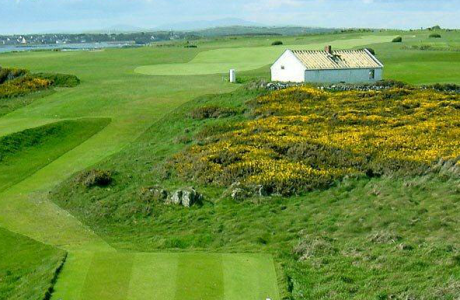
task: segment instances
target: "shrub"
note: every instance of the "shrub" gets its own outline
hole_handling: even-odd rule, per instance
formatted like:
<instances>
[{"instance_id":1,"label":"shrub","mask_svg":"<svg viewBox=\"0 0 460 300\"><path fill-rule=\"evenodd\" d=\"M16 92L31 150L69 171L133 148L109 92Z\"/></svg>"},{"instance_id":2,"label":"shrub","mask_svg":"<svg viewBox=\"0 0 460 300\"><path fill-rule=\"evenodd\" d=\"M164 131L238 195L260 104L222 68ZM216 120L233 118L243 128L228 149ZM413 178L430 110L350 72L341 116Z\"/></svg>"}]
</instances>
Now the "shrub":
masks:
<instances>
[{"instance_id":1,"label":"shrub","mask_svg":"<svg viewBox=\"0 0 460 300\"><path fill-rule=\"evenodd\" d=\"M376 54L375 50L371 48L366 48L371 54L375 56Z\"/></svg>"},{"instance_id":2,"label":"shrub","mask_svg":"<svg viewBox=\"0 0 460 300\"><path fill-rule=\"evenodd\" d=\"M97 186L102 187L109 185L112 181L112 172L104 170L95 169L91 169L93 170L85 171L78 176L76 180L81 184L86 187L89 188Z\"/></svg>"},{"instance_id":3,"label":"shrub","mask_svg":"<svg viewBox=\"0 0 460 300\"><path fill-rule=\"evenodd\" d=\"M430 38L441 38L441 35L437 33L432 33L434 34L430 34L429 37Z\"/></svg>"},{"instance_id":4,"label":"shrub","mask_svg":"<svg viewBox=\"0 0 460 300\"><path fill-rule=\"evenodd\" d=\"M196 45L188 45L184 46L184 48L198 48L198 46Z\"/></svg>"},{"instance_id":5,"label":"shrub","mask_svg":"<svg viewBox=\"0 0 460 300\"><path fill-rule=\"evenodd\" d=\"M10 80L11 80L24 76L29 73L28 72L28 71L24 69L3 68L1 68L0 66L0 84L2 84L7 81Z\"/></svg>"},{"instance_id":6,"label":"shrub","mask_svg":"<svg viewBox=\"0 0 460 300\"><path fill-rule=\"evenodd\" d=\"M228 186L238 181L245 185L261 185L268 191L285 195L295 194L314 189L327 187L346 176L377 176L385 174L418 175L429 171L431 165L440 158L451 159L460 156L457 144L453 142L458 134L459 111L454 108L460 103L460 95L439 93L429 89L416 89L408 87L399 87L399 82L388 82L392 89L381 91L363 91L325 92L311 87L294 87L261 96L250 102L253 120L216 127L207 127L198 136L201 140L173 158L172 165L179 176L187 180L195 180L201 183Z\"/></svg>"},{"instance_id":7,"label":"shrub","mask_svg":"<svg viewBox=\"0 0 460 300\"><path fill-rule=\"evenodd\" d=\"M202 120L203 119L215 118L226 117L233 115L234 115L238 112L235 109L210 105L212 106L205 106L194 109L189 114L191 118L196 119Z\"/></svg>"},{"instance_id":8,"label":"shrub","mask_svg":"<svg viewBox=\"0 0 460 300\"><path fill-rule=\"evenodd\" d=\"M270 45L274 46L283 45L283 42L281 41L275 41Z\"/></svg>"},{"instance_id":9,"label":"shrub","mask_svg":"<svg viewBox=\"0 0 460 300\"><path fill-rule=\"evenodd\" d=\"M34 77L49 80L52 84L53 86L58 87L73 87L77 86L80 82L79 78L77 76L73 75L64 74L46 73L37 73L32 75Z\"/></svg>"},{"instance_id":10,"label":"shrub","mask_svg":"<svg viewBox=\"0 0 460 300\"><path fill-rule=\"evenodd\" d=\"M397 37L392 40L393 43L397 43L402 42L402 37L400 36Z\"/></svg>"},{"instance_id":11,"label":"shrub","mask_svg":"<svg viewBox=\"0 0 460 300\"><path fill-rule=\"evenodd\" d=\"M29 76L30 75L24 75L26 76L18 77L15 79L5 81L4 83L0 85L0 98L11 98L26 95L33 92L42 90L46 89L50 87L52 83L48 80Z\"/></svg>"}]
</instances>

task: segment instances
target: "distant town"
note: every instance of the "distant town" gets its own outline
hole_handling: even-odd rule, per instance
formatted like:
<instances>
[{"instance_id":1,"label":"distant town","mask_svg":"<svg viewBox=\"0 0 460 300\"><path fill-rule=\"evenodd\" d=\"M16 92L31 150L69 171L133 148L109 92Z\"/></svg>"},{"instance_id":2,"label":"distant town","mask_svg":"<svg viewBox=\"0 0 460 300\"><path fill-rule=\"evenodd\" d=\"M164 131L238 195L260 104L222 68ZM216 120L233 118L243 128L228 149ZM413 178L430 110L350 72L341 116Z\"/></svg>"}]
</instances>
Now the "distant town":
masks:
<instances>
[{"instance_id":1,"label":"distant town","mask_svg":"<svg viewBox=\"0 0 460 300\"><path fill-rule=\"evenodd\" d=\"M102 42L107 43L113 42L116 43L129 41L138 44L147 44L152 42L172 40L190 38L188 39L195 37L189 33L173 32L141 32L137 33L104 33L90 34L92 33L84 34L44 34L22 35L6 35L0 36L0 46L19 45L39 45L62 44L98 43Z\"/></svg>"}]
</instances>

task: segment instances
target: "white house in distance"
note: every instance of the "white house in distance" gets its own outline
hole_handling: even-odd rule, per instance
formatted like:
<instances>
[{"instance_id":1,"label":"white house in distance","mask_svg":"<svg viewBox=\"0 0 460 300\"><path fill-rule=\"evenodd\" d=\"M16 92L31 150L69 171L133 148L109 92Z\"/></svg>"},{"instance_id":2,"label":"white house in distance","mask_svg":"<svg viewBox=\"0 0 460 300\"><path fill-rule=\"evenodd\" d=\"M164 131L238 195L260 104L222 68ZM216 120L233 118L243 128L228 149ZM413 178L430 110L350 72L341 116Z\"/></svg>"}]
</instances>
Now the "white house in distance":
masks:
<instances>
[{"instance_id":1,"label":"white house in distance","mask_svg":"<svg viewBox=\"0 0 460 300\"><path fill-rule=\"evenodd\" d=\"M359 50L342 50L332 51L332 46L326 46L324 51L304 50L286 50L271 67L271 81L288 82L337 83L343 82L347 83L371 83L382 79L384 65L373 55L367 49Z\"/></svg>"}]
</instances>

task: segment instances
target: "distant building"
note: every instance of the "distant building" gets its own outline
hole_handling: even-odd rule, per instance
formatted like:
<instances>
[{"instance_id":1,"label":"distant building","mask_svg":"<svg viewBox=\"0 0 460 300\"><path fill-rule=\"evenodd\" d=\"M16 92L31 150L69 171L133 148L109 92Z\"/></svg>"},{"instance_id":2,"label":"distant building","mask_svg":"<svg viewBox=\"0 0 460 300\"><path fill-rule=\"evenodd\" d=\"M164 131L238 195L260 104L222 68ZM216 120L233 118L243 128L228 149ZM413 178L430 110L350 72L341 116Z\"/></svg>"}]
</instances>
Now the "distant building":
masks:
<instances>
[{"instance_id":1,"label":"distant building","mask_svg":"<svg viewBox=\"0 0 460 300\"><path fill-rule=\"evenodd\" d=\"M365 83L374 82L382 79L384 65L373 55L367 49L359 50L342 50L332 51L332 46L326 46L324 51L302 50L286 50L276 62L271 66L271 81L290 82L339 83L341 82L350 83Z\"/></svg>"}]
</instances>

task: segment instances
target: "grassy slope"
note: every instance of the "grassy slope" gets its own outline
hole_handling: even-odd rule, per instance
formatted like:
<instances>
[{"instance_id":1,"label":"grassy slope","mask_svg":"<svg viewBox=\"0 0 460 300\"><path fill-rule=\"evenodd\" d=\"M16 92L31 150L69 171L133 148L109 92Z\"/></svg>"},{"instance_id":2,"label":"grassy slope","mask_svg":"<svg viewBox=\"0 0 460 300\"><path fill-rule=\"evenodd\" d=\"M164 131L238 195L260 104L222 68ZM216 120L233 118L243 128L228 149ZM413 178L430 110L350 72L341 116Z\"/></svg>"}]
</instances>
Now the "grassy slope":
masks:
<instances>
[{"instance_id":1,"label":"grassy slope","mask_svg":"<svg viewBox=\"0 0 460 300\"><path fill-rule=\"evenodd\" d=\"M15 110L28 105L34 101L41 98L46 97L50 95L56 91L52 90L45 90L47 91L42 91L31 94L23 97L9 98L0 99L0 116L6 115L7 114Z\"/></svg>"},{"instance_id":2,"label":"grassy slope","mask_svg":"<svg viewBox=\"0 0 460 300\"><path fill-rule=\"evenodd\" d=\"M53 247L44 245L27 238L0 228L0 299L19 299L42 300L52 284L56 269L61 265L66 253Z\"/></svg>"},{"instance_id":3,"label":"grassy slope","mask_svg":"<svg viewBox=\"0 0 460 300\"><path fill-rule=\"evenodd\" d=\"M62 181L63 174L69 174L95 163L116 152L133 140L162 116L179 105L202 94L228 91L235 87L222 82L221 75L187 76L147 76L134 73L134 69L139 66L153 64L184 63L189 61L202 51L228 47L259 46L271 41L264 38L247 38L229 39L206 42L197 49L185 49L181 47L110 50L98 52L41 52L4 54L0 55L0 64L6 66L23 67L35 72L57 72L77 75L83 81L78 87L60 91L0 118L0 135L4 135L68 118L91 117L108 117L112 119L112 123L95 136L58 159L0 197L0 208L9 207L8 213L0 214L0 223L16 231L20 231L40 239L46 239L59 236L45 231L36 232L37 211L32 210L30 214L22 214L17 218L18 212L32 203L28 195L34 192L34 199L45 199L47 190ZM338 39L343 43L351 43L343 40L358 40L363 34L352 34L293 37L287 38L286 43L295 45L322 44ZM409 50L400 50L401 45L387 45L389 51L395 51L394 56L382 51L380 55L388 55L387 66L393 66L392 60L397 60L397 53L403 55ZM62 219L59 224L44 222L49 215L57 213L52 207L40 207L43 217L42 223L50 224L50 229L65 224ZM250 72L251 76L266 77L269 68L265 67ZM425 81L433 82L437 80L429 68L424 68ZM387 73L390 78L405 79L403 72L396 70ZM62 236L65 240L56 239L54 244L73 243ZM432 58L439 57L440 53L431 50ZM410 56L405 64L414 63ZM376 34L387 36L388 32ZM37 194L37 190L44 191ZM361 39L358 44L363 44Z\"/></svg>"},{"instance_id":4,"label":"grassy slope","mask_svg":"<svg viewBox=\"0 0 460 300\"><path fill-rule=\"evenodd\" d=\"M54 123L36 128L28 129L24 131L0 138L0 192L24 179L65 153L76 147L101 130L110 123L110 119L82 119L75 121L66 121Z\"/></svg>"},{"instance_id":5,"label":"grassy slope","mask_svg":"<svg viewBox=\"0 0 460 300\"><path fill-rule=\"evenodd\" d=\"M85 117L98 117L111 118L112 122L99 133L44 167L19 184L0 194L0 224L15 231L52 244L78 248L92 240L96 248L101 246L101 242L62 211L46 201L47 191L67 176L116 152L139 135L156 120L182 103L204 93L215 93L233 88L221 81L220 77L202 77L191 80L185 77L173 78L150 77L133 74L134 67L149 62L165 62L190 59L197 53L182 53L182 49L170 49L145 49L109 50L101 52L58 53L48 52L10 54L0 55L0 64L5 65L26 67L34 71L46 71L75 73L83 81L77 88L61 90L47 97L40 99L25 107L0 118L0 136L65 119ZM46 224L46 229L37 225Z\"/></svg>"},{"instance_id":6,"label":"grassy slope","mask_svg":"<svg viewBox=\"0 0 460 300\"><path fill-rule=\"evenodd\" d=\"M187 209L145 203L140 196L140 189L159 183L170 189L191 184L173 180L161 181L162 171L159 167L164 160L184 147L188 139L207 124L218 122L225 123L230 119L196 121L187 117L187 113L194 107L212 104L237 107L254 95L239 91L233 95L208 97L188 103L150 129L134 144L99 166L117 172L116 183L109 190L97 188L88 191L68 181L52 197L57 203L77 216L116 248L138 251L170 250L240 252L268 252L274 254L279 265L284 267L285 277L280 279L285 289L291 289L296 299L324 297L338 299L353 297L360 299L384 297L393 295L451 299L459 295L460 267L458 250L460 246L457 215L459 207L460 180L456 179L429 177L401 179L389 178L357 180L350 179L328 190L312 192L301 197L268 199L264 201L240 203L219 199L223 190L210 187L197 187L208 196L204 206ZM293 252L299 241L305 241L311 257L305 261L297 259Z\"/></svg>"}]
</instances>

